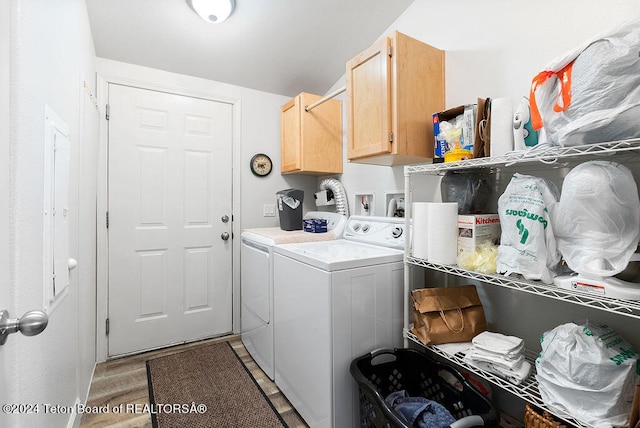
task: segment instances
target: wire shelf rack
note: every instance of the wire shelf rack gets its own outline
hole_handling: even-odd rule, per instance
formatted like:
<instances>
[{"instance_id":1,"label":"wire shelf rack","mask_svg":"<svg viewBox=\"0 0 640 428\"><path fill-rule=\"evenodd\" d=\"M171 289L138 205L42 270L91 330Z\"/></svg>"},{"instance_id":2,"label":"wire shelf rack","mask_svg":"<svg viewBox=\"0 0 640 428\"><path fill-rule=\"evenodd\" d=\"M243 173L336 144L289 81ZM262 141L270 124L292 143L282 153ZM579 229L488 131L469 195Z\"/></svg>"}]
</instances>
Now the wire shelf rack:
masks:
<instances>
[{"instance_id":1,"label":"wire shelf rack","mask_svg":"<svg viewBox=\"0 0 640 428\"><path fill-rule=\"evenodd\" d=\"M429 174L437 174L450 170L458 170L478 168L504 167L519 164L533 162L541 162L545 164L553 164L558 161L576 159L583 156L606 155L627 152L640 151L640 138L626 140L570 147L563 147L544 145L527 151L513 152L501 156L477 158L455 162L428 164L408 165L404 167L405 176L412 173Z\"/></svg>"},{"instance_id":2,"label":"wire shelf rack","mask_svg":"<svg viewBox=\"0 0 640 428\"><path fill-rule=\"evenodd\" d=\"M490 169L494 171L520 166L534 168L536 163L540 163L543 168L556 167L571 162L577 162L586 157L590 159L599 157L614 161L623 162L640 161L640 138L571 147L561 147L544 144L523 152L512 152L501 156L478 158L447 163L407 165L404 168L406 195L406 201L411 202L411 175L441 175L448 171L456 171L472 169ZM617 314L640 320L640 301L618 299L575 290L569 290L537 281L528 280L519 275L485 274L464 269L456 265L445 265L433 263L414 257L407 248L405 255L405 266L412 265L417 266L532 294ZM511 383L491 373L474 366L465 361L463 352L451 353L436 345L425 345L405 327L404 333L406 339L475 374L501 388L552 414L566 423L582 428L591 428L592 426L558 409L552 408L543 402L536 379L535 353L527 350L524 355L532 365L532 373L526 381L519 385ZM409 219L406 221L407 233L410 239ZM405 272L405 281L409 278ZM407 214L410 219L410 208Z\"/></svg>"},{"instance_id":3,"label":"wire shelf rack","mask_svg":"<svg viewBox=\"0 0 640 428\"><path fill-rule=\"evenodd\" d=\"M469 371L503 389L538 407L547 411L567 423L580 427L587 428L591 428L592 426L558 409L551 407L544 403L541 396L536 379L536 369L535 360L538 355L534 352L529 350L525 350L525 359L532 365L532 371L528 378L522 383L518 385L505 380L498 376L468 363L464 358L464 352L459 352L452 354L446 351L437 345L424 345L415 335L410 332L405 332L408 339L425 349Z\"/></svg>"},{"instance_id":4,"label":"wire shelf rack","mask_svg":"<svg viewBox=\"0 0 640 428\"><path fill-rule=\"evenodd\" d=\"M499 286L522 291L550 298L614 313L640 319L640 301L634 301L618 299L576 291L563 289L553 285L548 285L538 281L527 280L519 276L506 276L498 274L484 274L477 272L463 269L454 265L445 265L435 264L418 258L407 256L407 263L466 278L473 279Z\"/></svg>"}]
</instances>

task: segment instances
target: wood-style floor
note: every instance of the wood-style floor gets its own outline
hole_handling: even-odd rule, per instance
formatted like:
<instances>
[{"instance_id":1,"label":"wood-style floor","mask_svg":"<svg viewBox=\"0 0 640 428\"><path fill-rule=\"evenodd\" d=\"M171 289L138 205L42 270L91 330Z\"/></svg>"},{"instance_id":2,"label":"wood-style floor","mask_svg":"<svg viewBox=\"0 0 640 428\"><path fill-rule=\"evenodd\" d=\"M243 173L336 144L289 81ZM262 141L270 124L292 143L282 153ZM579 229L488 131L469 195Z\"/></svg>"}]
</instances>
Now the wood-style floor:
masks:
<instances>
[{"instance_id":1,"label":"wood-style floor","mask_svg":"<svg viewBox=\"0 0 640 428\"><path fill-rule=\"evenodd\" d=\"M146 360L221 341L229 341L255 379L290 428L303 428L307 426L292 406L276 386L256 364L246 350L241 341L239 336L235 335L221 338L195 342L108 361L97 365L94 374L86 406L108 406L109 410L122 404L126 410L127 405L149 405L149 400L146 367ZM81 420L81 428L117 428L152 427L150 414L146 413L125 412L121 413L108 412L95 414L84 413Z\"/></svg>"}]
</instances>

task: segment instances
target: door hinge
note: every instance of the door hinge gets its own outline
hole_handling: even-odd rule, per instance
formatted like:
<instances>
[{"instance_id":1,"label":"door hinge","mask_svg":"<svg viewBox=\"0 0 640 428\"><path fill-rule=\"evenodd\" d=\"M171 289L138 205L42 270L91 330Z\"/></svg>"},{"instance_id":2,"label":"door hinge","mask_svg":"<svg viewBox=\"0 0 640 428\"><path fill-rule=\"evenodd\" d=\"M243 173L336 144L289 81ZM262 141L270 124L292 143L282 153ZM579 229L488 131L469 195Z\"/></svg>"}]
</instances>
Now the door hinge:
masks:
<instances>
[{"instance_id":1,"label":"door hinge","mask_svg":"<svg viewBox=\"0 0 640 428\"><path fill-rule=\"evenodd\" d=\"M106 212L106 227L108 230L109 226L109 212Z\"/></svg>"},{"instance_id":2,"label":"door hinge","mask_svg":"<svg viewBox=\"0 0 640 428\"><path fill-rule=\"evenodd\" d=\"M393 132L390 132L389 135L389 142L392 143L393 141Z\"/></svg>"},{"instance_id":3,"label":"door hinge","mask_svg":"<svg viewBox=\"0 0 640 428\"><path fill-rule=\"evenodd\" d=\"M109 317L108 319L107 317L106 322L106 335L109 335L110 327Z\"/></svg>"},{"instance_id":4,"label":"door hinge","mask_svg":"<svg viewBox=\"0 0 640 428\"><path fill-rule=\"evenodd\" d=\"M388 56L391 57L392 57L392 48L390 45L388 48Z\"/></svg>"},{"instance_id":5,"label":"door hinge","mask_svg":"<svg viewBox=\"0 0 640 428\"><path fill-rule=\"evenodd\" d=\"M106 116L105 114L106 120L109 120L110 116L110 105L108 104L106 104Z\"/></svg>"}]
</instances>

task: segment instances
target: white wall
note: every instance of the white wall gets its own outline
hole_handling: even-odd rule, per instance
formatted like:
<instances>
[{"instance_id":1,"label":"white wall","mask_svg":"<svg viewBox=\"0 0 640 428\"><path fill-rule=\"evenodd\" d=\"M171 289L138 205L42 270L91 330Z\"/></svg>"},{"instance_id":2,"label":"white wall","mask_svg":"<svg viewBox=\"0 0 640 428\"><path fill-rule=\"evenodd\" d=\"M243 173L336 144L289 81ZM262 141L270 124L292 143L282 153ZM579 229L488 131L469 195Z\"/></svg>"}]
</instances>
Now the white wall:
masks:
<instances>
[{"instance_id":1,"label":"white wall","mask_svg":"<svg viewBox=\"0 0 640 428\"><path fill-rule=\"evenodd\" d=\"M70 128L71 153L70 200L70 252L79 262L79 268L71 272L69 292L50 316L48 328L40 335L29 339L17 333L9 337L7 344L0 350L10 362L11 369L3 379L11 403L37 403L68 406L85 400L94 364L95 329L91 327L95 319L95 247L95 233L92 223L95 213L95 182L85 171L94 169L98 137L96 130L97 117L85 113L83 80L95 89L95 55L85 3L81 0L12 0L10 8L10 97L10 197L9 204L10 280L12 296L9 309L13 317L20 317L25 311L43 308L43 165L44 105L48 105ZM13 415L11 426L64 426L75 418L73 414L40 414Z\"/></svg>"},{"instance_id":2,"label":"white wall","mask_svg":"<svg viewBox=\"0 0 640 428\"><path fill-rule=\"evenodd\" d=\"M636 0L620 0L606 3L595 0L544 0L533 3L520 0L492 0L484 3L471 0L455 0L447 3L445 10L456 13L445 17L435 16L434 11L438 10L438 4L432 0L415 0L410 7L391 27L446 51L446 74L447 108L475 101L479 97L513 97L514 106L522 96L528 95L531 79L556 57L579 45L615 24L634 17L640 17L640 3Z\"/></svg>"}]
</instances>

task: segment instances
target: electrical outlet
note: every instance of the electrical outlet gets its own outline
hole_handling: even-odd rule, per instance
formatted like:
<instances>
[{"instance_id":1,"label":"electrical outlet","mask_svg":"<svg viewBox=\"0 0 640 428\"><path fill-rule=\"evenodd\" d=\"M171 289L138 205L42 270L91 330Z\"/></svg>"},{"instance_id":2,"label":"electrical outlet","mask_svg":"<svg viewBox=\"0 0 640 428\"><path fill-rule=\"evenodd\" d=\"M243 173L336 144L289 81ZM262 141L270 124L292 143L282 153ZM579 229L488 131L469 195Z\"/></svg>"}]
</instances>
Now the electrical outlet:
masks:
<instances>
[{"instance_id":1,"label":"electrical outlet","mask_svg":"<svg viewBox=\"0 0 640 428\"><path fill-rule=\"evenodd\" d=\"M263 207L263 217L275 217L276 215L276 208L275 204L264 204Z\"/></svg>"}]
</instances>

